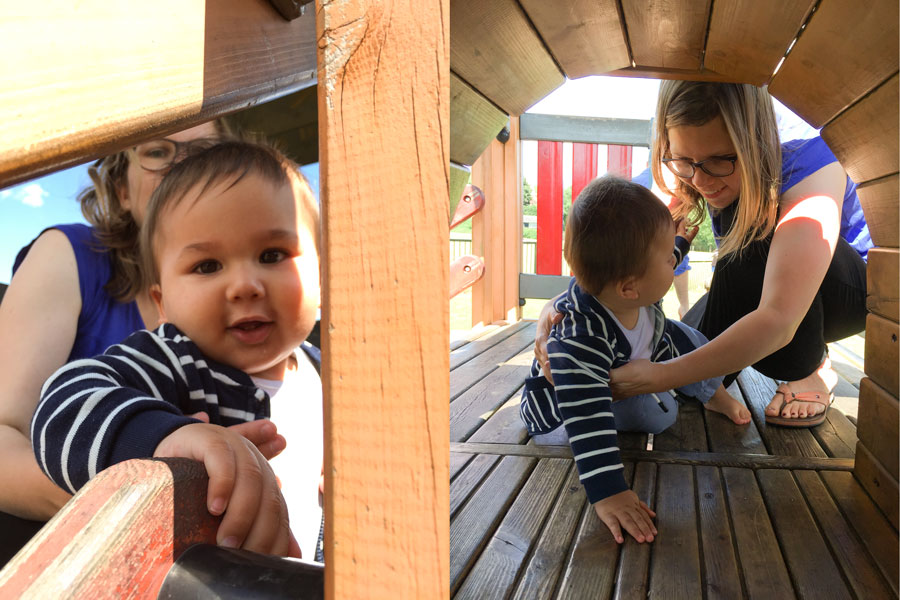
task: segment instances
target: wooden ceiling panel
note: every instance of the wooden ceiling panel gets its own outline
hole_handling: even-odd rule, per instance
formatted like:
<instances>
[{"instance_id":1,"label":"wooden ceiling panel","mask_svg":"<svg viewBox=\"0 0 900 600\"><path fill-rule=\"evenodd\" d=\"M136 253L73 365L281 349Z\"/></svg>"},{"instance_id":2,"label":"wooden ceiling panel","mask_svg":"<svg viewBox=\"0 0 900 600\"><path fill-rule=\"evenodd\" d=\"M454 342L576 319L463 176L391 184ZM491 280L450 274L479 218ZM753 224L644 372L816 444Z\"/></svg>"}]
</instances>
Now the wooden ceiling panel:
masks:
<instances>
[{"instance_id":1,"label":"wooden ceiling panel","mask_svg":"<svg viewBox=\"0 0 900 600\"><path fill-rule=\"evenodd\" d=\"M856 0L851 2L827 1L821 3L769 87L770 92L810 124L821 127L896 71L898 67L898 44L900 11L897 0Z\"/></svg>"},{"instance_id":2,"label":"wooden ceiling panel","mask_svg":"<svg viewBox=\"0 0 900 600\"><path fill-rule=\"evenodd\" d=\"M821 135L853 180L859 184L898 172L900 128L900 116L897 109L900 104L900 91L898 87L898 74L894 75L869 95L837 117L821 131Z\"/></svg>"},{"instance_id":3,"label":"wooden ceiling panel","mask_svg":"<svg viewBox=\"0 0 900 600\"><path fill-rule=\"evenodd\" d=\"M700 67L710 9L710 0L621 0L633 59L637 67L655 69L682 69L698 71Z\"/></svg>"},{"instance_id":4,"label":"wooden ceiling panel","mask_svg":"<svg viewBox=\"0 0 900 600\"><path fill-rule=\"evenodd\" d=\"M551 2L544 0L519 0L522 6L567 76L572 79L592 75L597 75L630 66L630 59L616 0L575 1L563 3Z\"/></svg>"},{"instance_id":5,"label":"wooden ceiling panel","mask_svg":"<svg viewBox=\"0 0 900 600\"><path fill-rule=\"evenodd\" d=\"M461 165L472 165L506 124L509 117L468 85L451 71L450 78L450 160Z\"/></svg>"},{"instance_id":6,"label":"wooden ceiling panel","mask_svg":"<svg viewBox=\"0 0 900 600\"><path fill-rule=\"evenodd\" d=\"M711 17L704 61L705 68L731 77L733 81L762 85L768 82L781 59L814 5L816 0L805 0L801 2L785 2L781 0L735 0L728 2L717 2L713 4L713 12Z\"/></svg>"},{"instance_id":7,"label":"wooden ceiling panel","mask_svg":"<svg viewBox=\"0 0 900 600\"><path fill-rule=\"evenodd\" d=\"M898 185L900 181L900 176L895 174L875 181L866 183L857 187L857 192L866 220L872 240L876 246L898 248L900 244L900 233L898 233L898 223L900 223L900 195Z\"/></svg>"},{"instance_id":8,"label":"wooden ceiling panel","mask_svg":"<svg viewBox=\"0 0 900 600\"><path fill-rule=\"evenodd\" d=\"M451 48L451 70L508 114L519 115L563 83L565 79L521 8L515 0L450 0Z\"/></svg>"}]
</instances>

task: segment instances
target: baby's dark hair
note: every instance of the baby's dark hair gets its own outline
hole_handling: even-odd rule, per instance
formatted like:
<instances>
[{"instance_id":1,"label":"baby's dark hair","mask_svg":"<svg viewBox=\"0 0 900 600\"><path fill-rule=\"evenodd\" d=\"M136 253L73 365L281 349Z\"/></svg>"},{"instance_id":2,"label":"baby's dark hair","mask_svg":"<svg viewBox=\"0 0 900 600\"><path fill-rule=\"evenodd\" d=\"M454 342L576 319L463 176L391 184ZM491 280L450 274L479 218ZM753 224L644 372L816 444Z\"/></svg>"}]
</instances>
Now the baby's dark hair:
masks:
<instances>
[{"instance_id":1,"label":"baby's dark hair","mask_svg":"<svg viewBox=\"0 0 900 600\"><path fill-rule=\"evenodd\" d=\"M564 254L579 286L590 294L597 295L608 284L643 275L648 265L648 252L654 239L664 227L672 227L673 220L667 208L651 191L638 184L613 176L604 176L589 183L578 196L569 213L565 235Z\"/></svg>"},{"instance_id":2,"label":"baby's dark hair","mask_svg":"<svg viewBox=\"0 0 900 600\"><path fill-rule=\"evenodd\" d=\"M318 246L319 236L319 214L317 202L306 180L298 171L298 165L274 148L264 143L244 141L225 141L194 149L186 158L175 164L165 176L149 200L144 221L140 234L140 252L147 285L159 283L159 272L154 245L159 236L161 218L165 211L178 205L195 186L199 186L199 197L216 184L227 180L233 186L249 173L255 174L276 187L290 184L295 199L311 230Z\"/></svg>"}]
</instances>

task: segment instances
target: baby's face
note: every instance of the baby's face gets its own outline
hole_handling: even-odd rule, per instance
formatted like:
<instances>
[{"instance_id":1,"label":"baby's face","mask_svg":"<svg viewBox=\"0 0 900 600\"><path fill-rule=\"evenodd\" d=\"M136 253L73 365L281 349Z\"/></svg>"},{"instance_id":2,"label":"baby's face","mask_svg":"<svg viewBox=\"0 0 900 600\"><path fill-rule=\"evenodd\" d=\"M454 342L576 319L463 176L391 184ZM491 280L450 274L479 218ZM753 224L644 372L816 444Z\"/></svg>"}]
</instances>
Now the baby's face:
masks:
<instances>
[{"instance_id":1,"label":"baby's face","mask_svg":"<svg viewBox=\"0 0 900 600\"><path fill-rule=\"evenodd\" d=\"M265 379L282 379L289 355L311 332L320 300L318 255L310 218L296 203L289 184L277 187L255 174L249 173L231 188L232 179L217 183L201 194L197 185L173 208L168 208L161 216L155 248L161 283L150 288L162 319L175 325L194 341L206 356Z\"/></svg>"}]
</instances>

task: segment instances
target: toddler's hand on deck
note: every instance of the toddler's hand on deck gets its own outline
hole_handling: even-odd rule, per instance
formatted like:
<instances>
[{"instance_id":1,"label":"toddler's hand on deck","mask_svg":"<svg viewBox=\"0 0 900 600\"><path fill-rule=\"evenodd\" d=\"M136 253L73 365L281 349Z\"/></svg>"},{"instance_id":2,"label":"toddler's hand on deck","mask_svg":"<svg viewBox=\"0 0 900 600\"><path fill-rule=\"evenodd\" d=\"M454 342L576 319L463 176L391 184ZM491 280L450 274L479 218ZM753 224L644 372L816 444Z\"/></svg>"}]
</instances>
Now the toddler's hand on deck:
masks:
<instances>
[{"instance_id":1,"label":"toddler's hand on deck","mask_svg":"<svg viewBox=\"0 0 900 600\"><path fill-rule=\"evenodd\" d=\"M209 477L207 505L211 514L224 516L217 532L217 543L227 547L238 547L257 552L284 556L293 553L286 505L278 487L275 476L266 459L252 442L239 433L228 428L202 423L195 423L178 428L161 441L154 453L154 457L183 457L203 462Z\"/></svg>"},{"instance_id":2,"label":"toddler's hand on deck","mask_svg":"<svg viewBox=\"0 0 900 600\"><path fill-rule=\"evenodd\" d=\"M553 306L554 302L551 299L543 308L539 316L537 323L537 330L535 338L535 347L534 351L535 357L541 366L544 377L552 384L553 380L549 360L547 348L548 339L553 325L562 320L562 314L556 311Z\"/></svg>"},{"instance_id":3,"label":"toddler's hand on deck","mask_svg":"<svg viewBox=\"0 0 900 600\"><path fill-rule=\"evenodd\" d=\"M624 543L622 532L623 527L638 542L652 542L657 531L651 519L657 515L631 490L626 490L601 500L593 505L597 515L609 529L617 543Z\"/></svg>"}]
</instances>

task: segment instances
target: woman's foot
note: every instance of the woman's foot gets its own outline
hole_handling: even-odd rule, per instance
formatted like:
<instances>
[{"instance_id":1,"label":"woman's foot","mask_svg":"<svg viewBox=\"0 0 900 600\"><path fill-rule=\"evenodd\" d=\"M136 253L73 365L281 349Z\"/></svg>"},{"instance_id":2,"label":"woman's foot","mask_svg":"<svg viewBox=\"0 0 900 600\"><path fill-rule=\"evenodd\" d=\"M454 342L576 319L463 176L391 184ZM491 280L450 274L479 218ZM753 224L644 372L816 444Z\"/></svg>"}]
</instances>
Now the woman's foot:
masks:
<instances>
[{"instance_id":1,"label":"woman's foot","mask_svg":"<svg viewBox=\"0 0 900 600\"><path fill-rule=\"evenodd\" d=\"M800 380L785 383L780 385L769 405L765 408L765 414L772 417L779 416L789 419L805 418L822 413L828 408L831 392L837 384L838 375L832 368L830 360L827 356L818 369L808 376ZM822 400L821 402L806 402L799 400L791 401L790 393L796 394L805 393L817 394Z\"/></svg>"},{"instance_id":2,"label":"woman's foot","mask_svg":"<svg viewBox=\"0 0 900 600\"><path fill-rule=\"evenodd\" d=\"M735 424L742 425L749 423L751 416L749 410L740 402L729 394L723 385L720 385L714 394L705 405L706 409L723 414L733 421Z\"/></svg>"}]
</instances>

